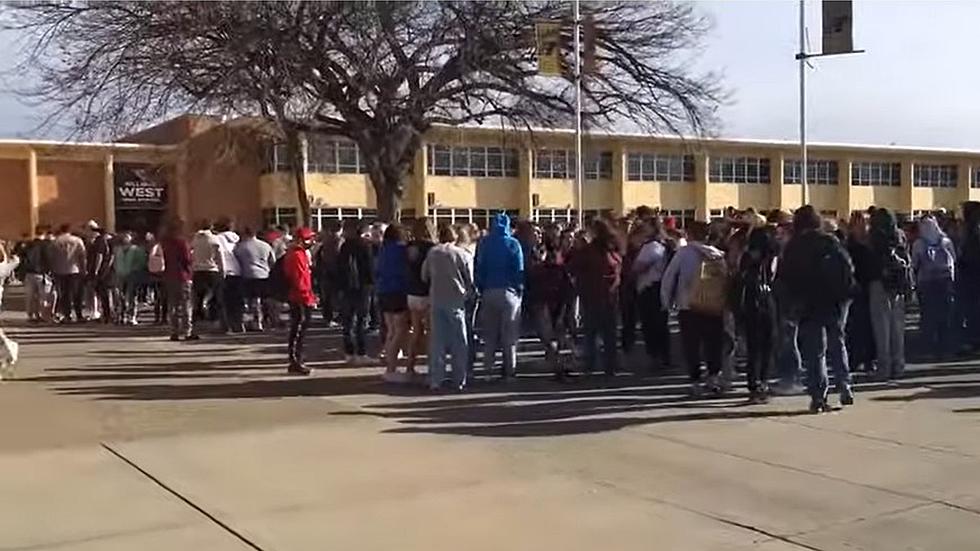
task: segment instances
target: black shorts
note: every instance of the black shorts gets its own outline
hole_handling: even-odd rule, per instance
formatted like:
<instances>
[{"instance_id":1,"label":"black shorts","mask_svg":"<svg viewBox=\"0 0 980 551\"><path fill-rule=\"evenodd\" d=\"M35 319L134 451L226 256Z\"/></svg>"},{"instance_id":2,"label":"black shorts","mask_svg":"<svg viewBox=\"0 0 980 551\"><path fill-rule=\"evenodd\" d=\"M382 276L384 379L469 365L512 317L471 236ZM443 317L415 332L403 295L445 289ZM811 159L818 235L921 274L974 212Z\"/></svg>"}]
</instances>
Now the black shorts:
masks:
<instances>
[{"instance_id":1,"label":"black shorts","mask_svg":"<svg viewBox=\"0 0 980 551\"><path fill-rule=\"evenodd\" d=\"M255 279L249 278L247 279L243 279L243 294L246 299L264 299L268 297L268 279Z\"/></svg>"},{"instance_id":2,"label":"black shorts","mask_svg":"<svg viewBox=\"0 0 980 551\"><path fill-rule=\"evenodd\" d=\"M407 299L407 295L400 293L391 293L389 294L380 294L378 297L379 306L382 313L400 313L408 311Z\"/></svg>"}]
</instances>

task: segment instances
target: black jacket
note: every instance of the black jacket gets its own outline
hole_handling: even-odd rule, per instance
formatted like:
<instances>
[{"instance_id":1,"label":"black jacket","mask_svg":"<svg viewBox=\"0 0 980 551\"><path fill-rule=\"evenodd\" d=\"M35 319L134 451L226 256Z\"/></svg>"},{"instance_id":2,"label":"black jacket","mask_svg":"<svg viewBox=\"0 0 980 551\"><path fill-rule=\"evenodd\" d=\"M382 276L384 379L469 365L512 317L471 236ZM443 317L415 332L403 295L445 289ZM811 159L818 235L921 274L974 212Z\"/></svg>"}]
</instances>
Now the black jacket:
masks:
<instances>
[{"instance_id":1,"label":"black jacket","mask_svg":"<svg viewBox=\"0 0 980 551\"><path fill-rule=\"evenodd\" d=\"M362 237L344 240L337 257L337 286L340 291L364 291L373 285L373 264L370 246Z\"/></svg>"}]
</instances>

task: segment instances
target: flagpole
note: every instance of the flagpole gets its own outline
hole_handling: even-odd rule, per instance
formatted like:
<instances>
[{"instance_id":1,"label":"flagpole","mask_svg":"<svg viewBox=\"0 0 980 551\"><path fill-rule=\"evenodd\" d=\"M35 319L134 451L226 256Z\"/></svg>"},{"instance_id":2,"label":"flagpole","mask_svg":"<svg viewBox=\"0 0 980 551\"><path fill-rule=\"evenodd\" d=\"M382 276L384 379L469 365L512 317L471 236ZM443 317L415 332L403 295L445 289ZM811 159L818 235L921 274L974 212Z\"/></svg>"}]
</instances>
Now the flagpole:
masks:
<instances>
[{"instance_id":1,"label":"flagpole","mask_svg":"<svg viewBox=\"0 0 980 551\"><path fill-rule=\"evenodd\" d=\"M799 62L799 132L802 167L801 172L802 196L802 205L806 205L808 201L808 170L806 110L806 74L807 52L805 35L806 31L805 0L799 0L799 43L800 47Z\"/></svg>"},{"instance_id":2,"label":"flagpole","mask_svg":"<svg viewBox=\"0 0 980 551\"><path fill-rule=\"evenodd\" d=\"M581 230L584 226L583 197L582 180L583 182L582 143L582 78L581 55L581 27L580 0L573 0L574 20L574 56L575 100L576 104L575 121L575 157L576 167L574 172L575 176L577 214L577 224Z\"/></svg>"}]
</instances>

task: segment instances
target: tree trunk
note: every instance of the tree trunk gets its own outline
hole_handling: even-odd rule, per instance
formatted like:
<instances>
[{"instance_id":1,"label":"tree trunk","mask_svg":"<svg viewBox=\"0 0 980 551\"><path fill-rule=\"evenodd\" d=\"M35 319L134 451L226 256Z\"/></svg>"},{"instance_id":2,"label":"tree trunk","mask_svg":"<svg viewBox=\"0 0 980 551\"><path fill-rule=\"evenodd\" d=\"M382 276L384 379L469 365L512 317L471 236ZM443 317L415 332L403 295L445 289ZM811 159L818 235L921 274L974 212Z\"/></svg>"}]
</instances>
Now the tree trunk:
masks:
<instances>
[{"instance_id":1,"label":"tree trunk","mask_svg":"<svg viewBox=\"0 0 980 551\"><path fill-rule=\"evenodd\" d=\"M306 186L306 172L304 166L304 153L299 132L294 129L286 129L286 139L287 151L290 161L291 172L295 180L298 204L297 215L297 227L301 227L306 225L310 219L310 201Z\"/></svg>"},{"instance_id":2,"label":"tree trunk","mask_svg":"<svg viewBox=\"0 0 980 551\"><path fill-rule=\"evenodd\" d=\"M402 200L399 182L392 183L381 174L379 181L372 175L372 183L376 194L377 216L378 220L385 222L394 222L399 220Z\"/></svg>"}]
</instances>

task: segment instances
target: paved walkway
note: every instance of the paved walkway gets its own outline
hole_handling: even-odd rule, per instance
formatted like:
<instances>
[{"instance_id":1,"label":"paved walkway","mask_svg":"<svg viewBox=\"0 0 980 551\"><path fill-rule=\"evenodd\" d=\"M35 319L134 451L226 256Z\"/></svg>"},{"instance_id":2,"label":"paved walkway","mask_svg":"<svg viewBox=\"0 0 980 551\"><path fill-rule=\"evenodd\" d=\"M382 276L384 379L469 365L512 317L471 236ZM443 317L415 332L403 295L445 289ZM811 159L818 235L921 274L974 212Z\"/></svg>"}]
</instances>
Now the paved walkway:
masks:
<instances>
[{"instance_id":1,"label":"paved walkway","mask_svg":"<svg viewBox=\"0 0 980 551\"><path fill-rule=\"evenodd\" d=\"M314 334L316 374L308 380L282 376L281 347L273 338L212 337L196 343L170 343L154 328L119 329L105 326L26 327L17 313L5 315L5 326L23 346L17 381L0 383L0 549L214 549L306 550L310 549L745 550L966 550L980 547L980 363L966 362L914 368L899 386L861 385L856 406L832 415L809 416L804 397L780 399L767 406L745 406L744 390L727 399L689 402L681 377L619 377L560 386L532 376L507 387L485 383L462 395L431 396L380 384L377 368L350 369L339 363L336 337L321 329Z\"/></svg>"}]
</instances>

